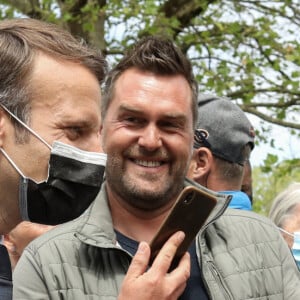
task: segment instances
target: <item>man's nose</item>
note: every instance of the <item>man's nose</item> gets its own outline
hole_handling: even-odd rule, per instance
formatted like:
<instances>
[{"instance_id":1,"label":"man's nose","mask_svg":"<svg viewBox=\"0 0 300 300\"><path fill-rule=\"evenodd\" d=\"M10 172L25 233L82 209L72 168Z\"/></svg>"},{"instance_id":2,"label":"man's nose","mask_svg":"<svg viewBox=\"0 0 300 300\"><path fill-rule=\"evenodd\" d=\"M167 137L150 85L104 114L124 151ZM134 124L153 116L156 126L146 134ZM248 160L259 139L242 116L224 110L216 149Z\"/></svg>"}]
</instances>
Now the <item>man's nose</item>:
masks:
<instances>
[{"instance_id":1,"label":"man's nose","mask_svg":"<svg viewBox=\"0 0 300 300\"><path fill-rule=\"evenodd\" d=\"M162 142L160 132L158 128L154 125L149 125L143 129L139 138L138 142L139 146L143 147L148 150L151 151L153 151L157 149L162 146Z\"/></svg>"}]
</instances>

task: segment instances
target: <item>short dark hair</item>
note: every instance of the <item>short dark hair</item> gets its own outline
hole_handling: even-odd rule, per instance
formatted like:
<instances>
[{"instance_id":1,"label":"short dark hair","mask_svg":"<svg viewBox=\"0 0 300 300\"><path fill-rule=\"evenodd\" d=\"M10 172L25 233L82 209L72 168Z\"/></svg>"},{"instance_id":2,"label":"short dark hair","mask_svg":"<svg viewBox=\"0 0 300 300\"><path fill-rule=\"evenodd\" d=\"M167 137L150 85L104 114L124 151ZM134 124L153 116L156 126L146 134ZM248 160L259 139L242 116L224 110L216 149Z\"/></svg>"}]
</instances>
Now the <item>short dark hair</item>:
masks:
<instances>
[{"instance_id":1,"label":"short dark hair","mask_svg":"<svg viewBox=\"0 0 300 300\"><path fill-rule=\"evenodd\" d=\"M84 66L93 73L101 84L105 77L107 65L105 60L100 52L89 47L82 40L78 40L67 31L56 25L33 19L27 18L17 18L0 21L0 64L1 68L0 77L0 104L4 106L10 111L27 124L30 120L29 104L30 98L28 84L35 56L37 53L41 52L54 58L76 62ZM15 123L17 135L16 139L20 135L22 129Z\"/></svg>"},{"instance_id":2,"label":"short dark hair","mask_svg":"<svg viewBox=\"0 0 300 300\"><path fill-rule=\"evenodd\" d=\"M244 171L244 165L242 165L238 163L228 161L213 154L214 158L217 162L218 168L218 172L225 182L232 181L241 181L243 177ZM249 161L252 148L250 144L246 144L241 151L241 156L245 162Z\"/></svg>"},{"instance_id":3,"label":"short dark hair","mask_svg":"<svg viewBox=\"0 0 300 300\"><path fill-rule=\"evenodd\" d=\"M142 39L126 52L124 56L116 66L109 72L105 82L101 111L103 121L109 105L113 97L115 85L118 78L127 70L131 68L136 68L140 70L164 76L181 75L186 79L191 89L192 95L192 101L193 123L196 126L198 116L197 107L198 90L196 81L194 77L191 64L189 60L177 46L170 40L155 36L150 36Z\"/></svg>"}]
</instances>

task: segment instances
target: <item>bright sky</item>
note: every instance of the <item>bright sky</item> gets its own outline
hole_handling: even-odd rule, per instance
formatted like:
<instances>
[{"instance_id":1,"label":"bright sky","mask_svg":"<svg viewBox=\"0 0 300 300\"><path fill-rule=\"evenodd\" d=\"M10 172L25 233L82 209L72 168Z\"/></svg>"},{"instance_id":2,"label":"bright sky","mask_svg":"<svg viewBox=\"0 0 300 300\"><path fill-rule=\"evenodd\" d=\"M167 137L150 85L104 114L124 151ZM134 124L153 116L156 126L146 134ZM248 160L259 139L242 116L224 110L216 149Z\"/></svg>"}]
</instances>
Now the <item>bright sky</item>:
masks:
<instances>
[{"instance_id":1,"label":"bright sky","mask_svg":"<svg viewBox=\"0 0 300 300\"><path fill-rule=\"evenodd\" d=\"M296 136L291 134L287 129L276 125L272 125L272 131L269 136L270 139L274 138L274 149L268 144L261 144L255 147L251 155L251 162L253 166L258 166L263 164L263 160L266 158L268 153L270 153L278 156L280 161L288 159L300 158L300 138ZM247 115L255 128L259 128L259 119L251 115Z\"/></svg>"}]
</instances>

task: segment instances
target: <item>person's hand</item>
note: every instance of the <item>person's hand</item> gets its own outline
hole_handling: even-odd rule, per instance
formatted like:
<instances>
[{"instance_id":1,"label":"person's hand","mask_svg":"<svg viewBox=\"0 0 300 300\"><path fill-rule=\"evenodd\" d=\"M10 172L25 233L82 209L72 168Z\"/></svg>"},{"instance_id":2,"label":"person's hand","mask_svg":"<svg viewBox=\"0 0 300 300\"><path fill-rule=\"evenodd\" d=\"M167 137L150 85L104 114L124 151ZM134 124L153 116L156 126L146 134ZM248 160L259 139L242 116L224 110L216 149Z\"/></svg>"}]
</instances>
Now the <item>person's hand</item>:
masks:
<instances>
[{"instance_id":1,"label":"person's hand","mask_svg":"<svg viewBox=\"0 0 300 300\"><path fill-rule=\"evenodd\" d=\"M177 232L169 238L160 251L154 261L151 267L147 270L150 256L150 246L145 242L141 242L135 255L130 265L127 273L122 284L118 300L128 300L141 299L146 300L151 299L155 300L176 299L182 294L186 286L186 283L190 275L190 257L187 252L181 259L177 268L168 273L172 260L178 247L184 239L184 232Z\"/></svg>"}]
</instances>

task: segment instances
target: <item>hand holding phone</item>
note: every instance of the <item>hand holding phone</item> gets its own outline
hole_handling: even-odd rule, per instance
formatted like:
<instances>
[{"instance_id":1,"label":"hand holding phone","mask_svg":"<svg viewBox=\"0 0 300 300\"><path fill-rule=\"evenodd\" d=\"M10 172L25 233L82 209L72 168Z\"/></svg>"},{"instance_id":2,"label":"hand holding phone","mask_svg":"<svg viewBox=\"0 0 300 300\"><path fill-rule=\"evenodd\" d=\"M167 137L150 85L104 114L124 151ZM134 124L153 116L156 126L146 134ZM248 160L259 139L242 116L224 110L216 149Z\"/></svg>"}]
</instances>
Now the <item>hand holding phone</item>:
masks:
<instances>
[{"instance_id":1,"label":"hand holding phone","mask_svg":"<svg viewBox=\"0 0 300 300\"><path fill-rule=\"evenodd\" d=\"M184 188L177 199L157 233L152 240L150 244L151 251L150 264L151 265L156 256L168 238L174 233L178 231L183 231L185 234L185 238L177 250L172 263L171 269L177 266L181 258L188 248L214 208L217 202L217 198L214 194L191 185Z\"/></svg>"}]
</instances>

